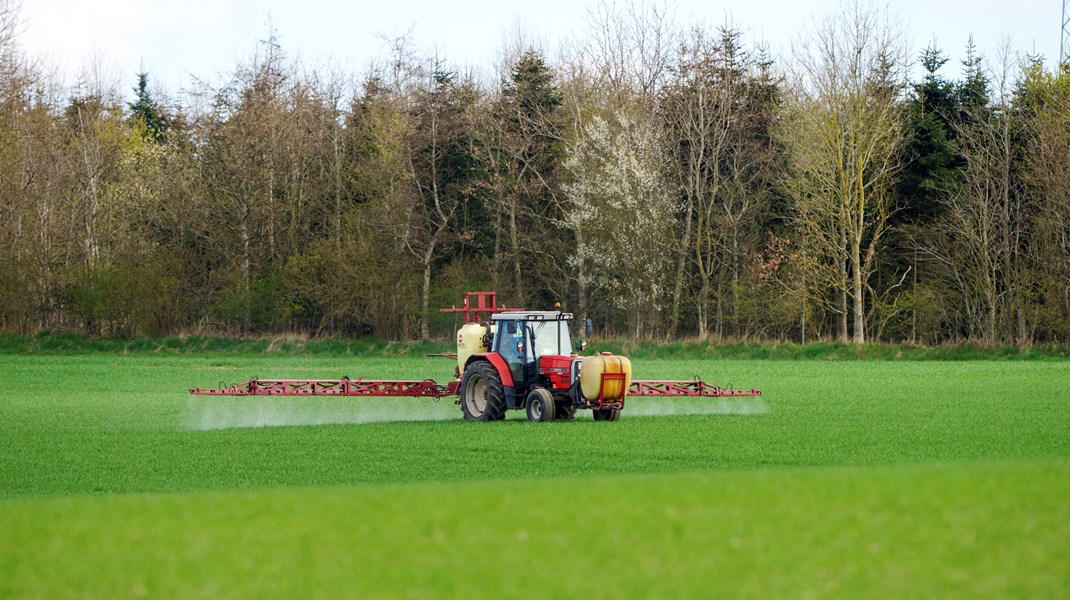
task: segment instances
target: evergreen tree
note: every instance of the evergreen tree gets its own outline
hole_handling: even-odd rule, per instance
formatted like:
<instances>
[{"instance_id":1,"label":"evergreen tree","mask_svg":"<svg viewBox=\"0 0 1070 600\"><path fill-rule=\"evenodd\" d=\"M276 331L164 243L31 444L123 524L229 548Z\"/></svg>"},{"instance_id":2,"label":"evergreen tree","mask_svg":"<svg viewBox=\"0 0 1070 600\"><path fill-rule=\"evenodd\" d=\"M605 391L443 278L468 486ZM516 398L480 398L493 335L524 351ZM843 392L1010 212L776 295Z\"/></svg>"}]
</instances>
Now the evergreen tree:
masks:
<instances>
[{"instance_id":1,"label":"evergreen tree","mask_svg":"<svg viewBox=\"0 0 1070 600\"><path fill-rule=\"evenodd\" d=\"M560 192L560 167L564 159L561 131L563 125L562 94L555 83L555 75L538 52L529 49L515 59L501 85L500 95L492 110L492 131L488 136L487 169L491 172L501 217L495 228L496 233L494 267L496 275L510 274L498 283L500 288L509 291L518 302L544 304L562 298L564 290L558 283L567 279L561 263L542 259L546 252L563 253L570 243L558 225L563 215Z\"/></svg>"},{"instance_id":2,"label":"evergreen tree","mask_svg":"<svg viewBox=\"0 0 1070 600\"><path fill-rule=\"evenodd\" d=\"M926 72L921 82L913 84L913 97L907 102L907 143L904 149L907 164L902 172L899 192L904 204L898 218L907 221L927 220L939 211L941 197L950 193L959 185L962 164L954 139L953 119L957 118L958 110L955 86L937 73L948 60L933 44L922 51L920 61Z\"/></svg>"},{"instance_id":3,"label":"evergreen tree","mask_svg":"<svg viewBox=\"0 0 1070 600\"><path fill-rule=\"evenodd\" d=\"M990 105L989 90L990 80L984 69L984 57L978 53L971 34L966 49L966 57L962 62L964 69L963 80L958 86L956 92L961 118L968 121L970 111L981 111Z\"/></svg>"},{"instance_id":4,"label":"evergreen tree","mask_svg":"<svg viewBox=\"0 0 1070 600\"><path fill-rule=\"evenodd\" d=\"M165 141L167 132L170 128L170 120L148 90L148 74L142 71L138 75L138 83L134 90L137 95L137 100L128 105L131 112L131 121L140 122L143 127L143 135L153 141Z\"/></svg>"}]
</instances>

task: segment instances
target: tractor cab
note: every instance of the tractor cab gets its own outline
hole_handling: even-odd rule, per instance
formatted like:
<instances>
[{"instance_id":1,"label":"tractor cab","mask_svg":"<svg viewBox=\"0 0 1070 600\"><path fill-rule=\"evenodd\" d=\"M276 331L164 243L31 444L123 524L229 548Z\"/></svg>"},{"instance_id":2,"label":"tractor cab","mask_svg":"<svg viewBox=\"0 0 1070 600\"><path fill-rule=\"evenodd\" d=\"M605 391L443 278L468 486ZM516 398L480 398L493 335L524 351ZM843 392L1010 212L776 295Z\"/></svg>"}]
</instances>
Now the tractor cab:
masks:
<instances>
[{"instance_id":1,"label":"tractor cab","mask_svg":"<svg viewBox=\"0 0 1070 600\"><path fill-rule=\"evenodd\" d=\"M524 392L533 384L540 381L542 374L539 367L540 359L545 356L570 356L573 352L570 334L572 314L552 311L501 312L492 316L494 335L491 350L502 357L509 369L517 392Z\"/></svg>"}]
</instances>

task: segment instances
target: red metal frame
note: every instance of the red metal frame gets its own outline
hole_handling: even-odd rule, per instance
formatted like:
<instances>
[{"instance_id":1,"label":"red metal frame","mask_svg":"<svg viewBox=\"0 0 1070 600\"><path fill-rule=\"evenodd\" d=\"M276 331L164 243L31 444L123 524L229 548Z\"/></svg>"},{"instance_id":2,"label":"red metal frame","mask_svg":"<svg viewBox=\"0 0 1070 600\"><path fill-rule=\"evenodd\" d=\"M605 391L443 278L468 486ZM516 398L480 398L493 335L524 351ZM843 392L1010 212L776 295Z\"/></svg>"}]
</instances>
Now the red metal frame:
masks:
<instances>
[{"instance_id":1,"label":"red metal frame","mask_svg":"<svg viewBox=\"0 0 1070 600\"><path fill-rule=\"evenodd\" d=\"M410 397L415 398L427 397L436 398L458 394L459 382L454 381L444 385L429 379L420 381L375 381L344 378L340 380L267 380L255 379L223 388L195 388L190 390L191 395L215 395L238 396L266 395L301 396L311 395L320 396Z\"/></svg>"},{"instance_id":2,"label":"red metal frame","mask_svg":"<svg viewBox=\"0 0 1070 600\"><path fill-rule=\"evenodd\" d=\"M639 397L678 397L682 396L699 397L737 397L762 396L762 391L754 389L744 390L726 389L699 380L691 381L641 381L632 381L629 390L629 395Z\"/></svg>"},{"instance_id":3,"label":"red metal frame","mask_svg":"<svg viewBox=\"0 0 1070 600\"><path fill-rule=\"evenodd\" d=\"M606 408L615 408L619 409L623 408L625 399L628 394L617 400L607 401L604 397L606 381L625 381L628 375L624 373L613 373L603 372L599 380L599 389L597 397L592 399L586 399L588 404L596 410ZM632 392L630 386L628 393Z\"/></svg>"},{"instance_id":4,"label":"red metal frame","mask_svg":"<svg viewBox=\"0 0 1070 600\"><path fill-rule=\"evenodd\" d=\"M340 380L268 380L254 379L222 388L194 388L189 391L194 395L251 396L255 395L314 396L343 396L439 398L458 394L460 382L455 380L441 385L432 379L399 381L354 379L344 378ZM702 381L655 381L641 380L631 382L627 396L638 397L738 397L761 396L762 392L756 389L744 390L725 389ZM599 407L623 407L623 401L606 402L600 397L589 401ZM624 374L604 374L606 380L622 379ZM504 381L509 374L507 367L503 373L503 384L512 385Z\"/></svg>"},{"instance_id":5,"label":"red metal frame","mask_svg":"<svg viewBox=\"0 0 1070 600\"><path fill-rule=\"evenodd\" d=\"M468 323L472 321L479 323L496 313L512 311L523 311L523 308L500 307L496 305L496 292L465 292L463 307L459 308L455 306L438 310L443 313L464 313L464 322ZM475 299L474 305L470 300Z\"/></svg>"}]
</instances>

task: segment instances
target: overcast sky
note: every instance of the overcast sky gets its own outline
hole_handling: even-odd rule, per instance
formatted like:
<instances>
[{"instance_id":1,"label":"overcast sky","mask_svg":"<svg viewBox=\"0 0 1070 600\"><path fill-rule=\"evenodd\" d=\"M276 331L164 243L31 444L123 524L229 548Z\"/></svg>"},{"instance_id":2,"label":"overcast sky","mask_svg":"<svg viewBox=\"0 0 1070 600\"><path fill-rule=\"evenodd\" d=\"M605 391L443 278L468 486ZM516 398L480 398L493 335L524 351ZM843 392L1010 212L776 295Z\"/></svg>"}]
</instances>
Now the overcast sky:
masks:
<instances>
[{"instance_id":1,"label":"overcast sky","mask_svg":"<svg viewBox=\"0 0 1070 600\"><path fill-rule=\"evenodd\" d=\"M598 3L586 0L491 1L357 0L349 2L317 0L22 0L23 31L18 41L24 50L58 68L69 79L95 60L129 89L141 67L170 94L191 85L194 76L212 83L221 81L237 64L251 56L258 40L267 36L269 15L285 50L312 65L335 64L353 72L361 72L370 61L383 54L382 36L397 36L412 28L412 39L423 51L437 50L452 66L490 70L508 39L515 39L517 30L545 43L552 56L558 40L582 33L586 12ZM990 55L1009 36L1016 50L1044 55L1051 66L1059 58L1062 0L889 0L890 9L906 23L916 50L933 40L954 60L945 67L945 76L959 75L958 61L971 31L980 50ZM728 16L746 35L745 42L766 41L775 55L787 54L792 40L805 32L814 19L837 9L841 0L678 0L669 4L680 21L723 24Z\"/></svg>"}]
</instances>

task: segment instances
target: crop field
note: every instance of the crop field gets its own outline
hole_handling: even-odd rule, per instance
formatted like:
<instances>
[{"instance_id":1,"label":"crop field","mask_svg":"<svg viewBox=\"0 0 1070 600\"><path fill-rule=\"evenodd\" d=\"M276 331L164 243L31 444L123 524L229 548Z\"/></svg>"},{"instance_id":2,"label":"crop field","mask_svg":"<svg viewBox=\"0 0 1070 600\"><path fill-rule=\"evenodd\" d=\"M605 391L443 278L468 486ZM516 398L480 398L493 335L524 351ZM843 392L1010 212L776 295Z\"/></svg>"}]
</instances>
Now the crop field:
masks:
<instances>
[{"instance_id":1,"label":"crop field","mask_svg":"<svg viewBox=\"0 0 1070 600\"><path fill-rule=\"evenodd\" d=\"M1068 597L1070 582L1070 361L636 360L636 378L692 378L764 390L763 398L630 400L619 422L528 423L518 411L499 423L465 423L451 400L190 397L186 390L261 377L447 379L453 367L443 359L416 357L361 358L139 354L0 355L0 598L265 598L738 597L761 598Z\"/></svg>"}]
</instances>

